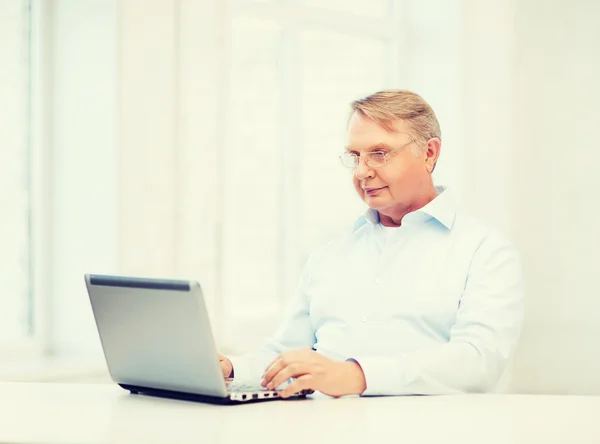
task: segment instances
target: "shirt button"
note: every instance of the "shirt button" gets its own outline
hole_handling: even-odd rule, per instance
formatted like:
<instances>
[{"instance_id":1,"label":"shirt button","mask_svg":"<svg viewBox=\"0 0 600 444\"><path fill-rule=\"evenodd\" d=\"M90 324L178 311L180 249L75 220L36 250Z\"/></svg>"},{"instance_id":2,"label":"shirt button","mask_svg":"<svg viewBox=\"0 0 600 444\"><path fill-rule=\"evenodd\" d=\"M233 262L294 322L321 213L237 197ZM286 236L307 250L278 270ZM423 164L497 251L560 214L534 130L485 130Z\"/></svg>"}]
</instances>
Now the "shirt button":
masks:
<instances>
[{"instance_id":1,"label":"shirt button","mask_svg":"<svg viewBox=\"0 0 600 444\"><path fill-rule=\"evenodd\" d=\"M382 281L378 278L376 278L375 281L376 284L380 284L381 282Z\"/></svg>"},{"instance_id":2,"label":"shirt button","mask_svg":"<svg viewBox=\"0 0 600 444\"><path fill-rule=\"evenodd\" d=\"M362 317L361 322L363 323L367 323L368 320L367 317Z\"/></svg>"}]
</instances>

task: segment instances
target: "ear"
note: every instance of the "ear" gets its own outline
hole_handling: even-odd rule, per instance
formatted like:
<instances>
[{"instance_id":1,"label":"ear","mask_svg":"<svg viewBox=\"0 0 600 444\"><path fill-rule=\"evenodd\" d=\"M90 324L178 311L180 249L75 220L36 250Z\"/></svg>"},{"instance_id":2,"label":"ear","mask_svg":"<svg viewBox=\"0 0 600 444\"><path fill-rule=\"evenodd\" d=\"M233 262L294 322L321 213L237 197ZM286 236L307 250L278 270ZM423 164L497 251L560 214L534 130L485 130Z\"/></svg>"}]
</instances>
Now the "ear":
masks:
<instances>
[{"instance_id":1,"label":"ear","mask_svg":"<svg viewBox=\"0 0 600 444\"><path fill-rule=\"evenodd\" d=\"M441 146L441 140L436 137L428 140L424 154L425 158L425 166L429 173L432 173L435 167L440 154Z\"/></svg>"}]
</instances>

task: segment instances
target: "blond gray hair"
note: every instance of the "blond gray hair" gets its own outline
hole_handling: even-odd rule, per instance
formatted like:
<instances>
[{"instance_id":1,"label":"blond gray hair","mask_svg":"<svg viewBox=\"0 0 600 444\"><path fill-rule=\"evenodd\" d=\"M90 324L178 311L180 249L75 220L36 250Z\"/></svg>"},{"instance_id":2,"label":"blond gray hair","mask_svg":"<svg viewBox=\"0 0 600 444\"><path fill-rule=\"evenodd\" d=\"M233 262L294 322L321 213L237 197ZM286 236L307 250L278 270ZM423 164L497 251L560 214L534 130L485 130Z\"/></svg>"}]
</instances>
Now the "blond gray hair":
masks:
<instances>
[{"instance_id":1,"label":"blond gray hair","mask_svg":"<svg viewBox=\"0 0 600 444\"><path fill-rule=\"evenodd\" d=\"M352 114L357 113L374 121L388 131L394 132L394 121L401 120L407 123L412 132L412 137L416 140L420 150L424 149L428 140L432 138L441 138L440 125L432 108L422 97L415 93L405 90L384 90L354 101L351 104Z\"/></svg>"}]
</instances>

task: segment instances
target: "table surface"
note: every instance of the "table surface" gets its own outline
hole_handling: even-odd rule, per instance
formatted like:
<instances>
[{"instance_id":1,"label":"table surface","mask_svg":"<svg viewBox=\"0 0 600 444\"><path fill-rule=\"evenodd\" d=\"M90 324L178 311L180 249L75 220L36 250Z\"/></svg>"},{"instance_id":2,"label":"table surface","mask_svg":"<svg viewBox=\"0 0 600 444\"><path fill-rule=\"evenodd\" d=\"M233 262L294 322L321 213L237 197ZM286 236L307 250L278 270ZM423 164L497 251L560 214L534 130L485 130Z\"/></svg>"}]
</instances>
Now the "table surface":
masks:
<instances>
[{"instance_id":1,"label":"table surface","mask_svg":"<svg viewBox=\"0 0 600 444\"><path fill-rule=\"evenodd\" d=\"M268 402L244 405L222 406L136 395L132 395L112 384L0 383L0 442L43 443L174 442L257 442L300 443L308 442L369 443L376 439L396 438L399 443L503 443L600 443L600 397L529 395L483 395L417 396L369 398L349 397L334 399L318 394L306 400Z\"/></svg>"}]
</instances>

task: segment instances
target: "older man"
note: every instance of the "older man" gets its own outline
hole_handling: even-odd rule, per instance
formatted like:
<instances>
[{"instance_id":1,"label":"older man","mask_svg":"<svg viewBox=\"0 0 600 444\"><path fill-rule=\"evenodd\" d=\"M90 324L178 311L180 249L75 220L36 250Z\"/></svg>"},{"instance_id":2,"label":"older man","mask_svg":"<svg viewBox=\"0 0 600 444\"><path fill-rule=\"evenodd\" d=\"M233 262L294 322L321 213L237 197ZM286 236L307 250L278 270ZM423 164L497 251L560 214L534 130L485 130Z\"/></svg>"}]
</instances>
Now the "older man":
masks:
<instances>
[{"instance_id":1,"label":"older man","mask_svg":"<svg viewBox=\"0 0 600 444\"><path fill-rule=\"evenodd\" d=\"M379 92L354 102L347 132L347 147L341 158L343 165L352 170L354 187L369 208L356 222L351 230L344 232L311 255L304 269L297 294L289 306L280 329L257 351L238 358L220 357L224 376L245 380L262 378L262 385L273 389L291 378L296 379L282 391L283 398L309 388L333 396L353 394L370 395L436 394L493 391L518 341L524 314L524 296L522 272L517 252L508 241L457 206L446 188L434 186L431 175L440 154L441 134L438 121L432 109L419 95L402 89Z\"/></svg>"}]
</instances>

